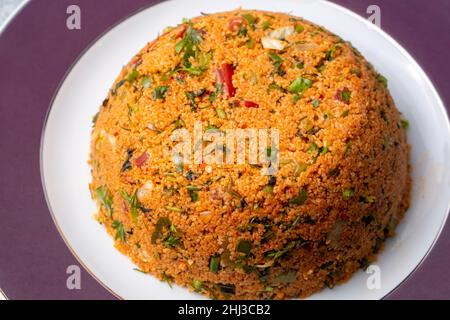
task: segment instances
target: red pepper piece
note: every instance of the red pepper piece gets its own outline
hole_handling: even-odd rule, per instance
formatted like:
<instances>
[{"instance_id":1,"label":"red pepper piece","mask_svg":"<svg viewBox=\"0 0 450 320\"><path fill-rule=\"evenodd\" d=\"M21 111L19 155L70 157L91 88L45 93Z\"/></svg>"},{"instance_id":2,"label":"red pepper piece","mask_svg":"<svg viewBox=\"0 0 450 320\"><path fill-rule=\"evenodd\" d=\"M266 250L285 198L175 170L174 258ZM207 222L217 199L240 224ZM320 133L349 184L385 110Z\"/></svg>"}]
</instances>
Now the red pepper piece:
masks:
<instances>
[{"instance_id":1,"label":"red pepper piece","mask_svg":"<svg viewBox=\"0 0 450 320\"><path fill-rule=\"evenodd\" d=\"M259 108L259 105L257 103L250 101L244 101L244 106L248 108Z\"/></svg>"}]
</instances>

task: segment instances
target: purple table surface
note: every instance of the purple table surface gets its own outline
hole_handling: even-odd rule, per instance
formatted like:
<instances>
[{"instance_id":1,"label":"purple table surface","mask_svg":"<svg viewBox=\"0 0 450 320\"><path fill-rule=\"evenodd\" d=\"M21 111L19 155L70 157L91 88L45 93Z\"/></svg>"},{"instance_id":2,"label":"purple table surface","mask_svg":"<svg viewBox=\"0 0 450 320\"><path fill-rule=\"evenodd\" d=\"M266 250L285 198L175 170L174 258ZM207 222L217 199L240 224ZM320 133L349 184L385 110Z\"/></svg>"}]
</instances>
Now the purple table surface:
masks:
<instances>
[{"instance_id":1,"label":"purple table surface","mask_svg":"<svg viewBox=\"0 0 450 320\"><path fill-rule=\"evenodd\" d=\"M0 138L2 154L0 169L0 216L1 220L0 245L0 286L9 299L113 299L115 298L82 268L82 290L68 290L66 286L66 267L79 264L61 238L50 216L42 190L39 163L40 137L46 113L53 96L65 74L84 49L112 26L140 9L158 2L150 0L60 0L51 2L31 0L2 33L0 40ZM410 52L423 68L434 83L446 105L450 107L450 65L448 59L450 24L450 0L334 0L340 4L367 18L366 8L373 3L381 7L382 27ZM450 221L446 226L434 248L427 258L412 275L386 298L390 299L450 299ZM73 3L82 7L82 31L69 31L66 27L66 8Z\"/></svg>"}]
</instances>

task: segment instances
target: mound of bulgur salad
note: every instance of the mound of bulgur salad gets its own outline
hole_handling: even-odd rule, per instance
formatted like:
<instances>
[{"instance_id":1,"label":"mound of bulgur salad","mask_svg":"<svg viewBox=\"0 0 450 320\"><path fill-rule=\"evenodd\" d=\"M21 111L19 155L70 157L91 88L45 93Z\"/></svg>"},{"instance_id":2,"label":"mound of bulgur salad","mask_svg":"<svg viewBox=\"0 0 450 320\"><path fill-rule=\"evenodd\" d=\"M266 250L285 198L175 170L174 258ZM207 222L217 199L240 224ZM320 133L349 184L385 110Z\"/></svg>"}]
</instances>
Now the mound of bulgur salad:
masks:
<instances>
[{"instance_id":1,"label":"mound of bulgur salad","mask_svg":"<svg viewBox=\"0 0 450 320\"><path fill-rule=\"evenodd\" d=\"M385 239L392 234L408 206L410 183L406 135L407 121L402 119L387 88L387 79L377 72L352 45L321 27L291 15L258 11L236 10L230 12L206 15L182 22L146 45L123 69L94 119L90 162L93 177L90 189L100 208L95 217L115 240L115 246L138 266L140 271L156 276L170 285L174 283L216 299L281 299L306 296L346 280L358 269L366 267L382 248ZM194 132L199 121L203 131L226 132L243 129L278 129L279 138L276 146L268 143L267 155L277 154L277 169L270 174L261 174L261 168L273 166L273 162L213 163L195 162L173 156L175 131ZM232 149L241 154L246 151L225 143L220 147L223 157ZM208 139L202 138L199 143L207 151Z\"/></svg>"}]
</instances>

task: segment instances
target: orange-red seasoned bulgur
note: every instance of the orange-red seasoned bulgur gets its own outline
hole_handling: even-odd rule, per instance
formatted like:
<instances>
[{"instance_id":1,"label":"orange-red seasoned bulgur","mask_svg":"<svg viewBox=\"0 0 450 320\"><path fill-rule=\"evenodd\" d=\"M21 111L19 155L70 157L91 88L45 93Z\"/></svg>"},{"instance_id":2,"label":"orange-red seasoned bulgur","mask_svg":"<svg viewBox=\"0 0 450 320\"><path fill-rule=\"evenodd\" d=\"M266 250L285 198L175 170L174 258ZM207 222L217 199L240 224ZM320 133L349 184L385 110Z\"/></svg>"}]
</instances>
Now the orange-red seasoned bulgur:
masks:
<instances>
[{"instance_id":1,"label":"orange-red seasoned bulgur","mask_svg":"<svg viewBox=\"0 0 450 320\"><path fill-rule=\"evenodd\" d=\"M90 159L93 179L90 188L100 208L96 217L114 238L117 248L132 259L140 269L168 282L173 282L214 298L261 299L303 297L347 279L359 268L367 265L382 247L385 238L391 235L407 207L409 190L408 153L405 131L407 122L401 119L387 88L387 80L372 67L352 45L319 26L291 15L267 12L238 10L194 18L168 30L140 51L121 72L95 118ZM195 121L202 121L204 127L218 130L256 128L277 128L280 134L278 151L279 161L279 170L272 176L261 175L261 166L248 163L217 165L180 163L172 160L170 152L174 146L171 136L174 130L183 128L193 133Z\"/></svg>"}]
</instances>

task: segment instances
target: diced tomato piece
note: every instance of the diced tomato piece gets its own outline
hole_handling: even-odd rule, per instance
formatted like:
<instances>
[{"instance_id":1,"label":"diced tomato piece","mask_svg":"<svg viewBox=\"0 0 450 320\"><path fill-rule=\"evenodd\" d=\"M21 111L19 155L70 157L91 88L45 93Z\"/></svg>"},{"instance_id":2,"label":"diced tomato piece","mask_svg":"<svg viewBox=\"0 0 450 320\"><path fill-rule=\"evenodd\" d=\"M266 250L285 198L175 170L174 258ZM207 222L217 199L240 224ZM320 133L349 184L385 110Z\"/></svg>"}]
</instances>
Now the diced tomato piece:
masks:
<instances>
[{"instance_id":1,"label":"diced tomato piece","mask_svg":"<svg viewBox=\"0 0 450 320\"><path fill-rule=\"evenodd\" d=\"M228 27L229 31L236 32L240 29L241 25L245 22L244 21L243 17L239 17L241 16L237 17L236 17L230 20L229 23Z\"/></svg>"},{"instance_id":2,"label":"diced tomato piece","mask_svg":"<svg viewBox=\"0 0 450 320\"><path fill-rule=\"evenodd\" d=\"M244 106L248 108L259 108L259 105L257 103L250 101L244 101Z\"/></svg>"},{"instance_id":3,"label":"diced tomato piece","mask_svg":"<svg viewBox=\"0 0 450 320\"><path fill-rule=\"evenodd\" d=\"M222 89L224 94L231 98L235 96L236 90L233 85L232 80L234 70L232 65L225 63L223 63L220 69L216 69L215 73L216 75L216 83L221 84L222 84Z\"/></svg>"},{"instance_id":4,"label":"diced tomato piece","mask_svg":"<svg viewBox=\"0 0 450 320\"><path fill-rule=\"evenodd\" d=\"M141 156L136 159L135 162L137 167L141 167L146 163L149 158L149 154L146 152L144 152Z\"/></svg>"},{"instance_id":5,"label":"diced tomato piece","mask_svg":"<svg viewBox=\"0 0 450 320\"><path fill-rule=\"evenodd\" d=\"M236 92L236 90L233 85L232 79L234 72L233 66L231 64L225 63L223 64L222 65L221 75L223 79L223 81L224 89L228 95L228 97L234 97Z\"/></svg>"}]
</instances>

